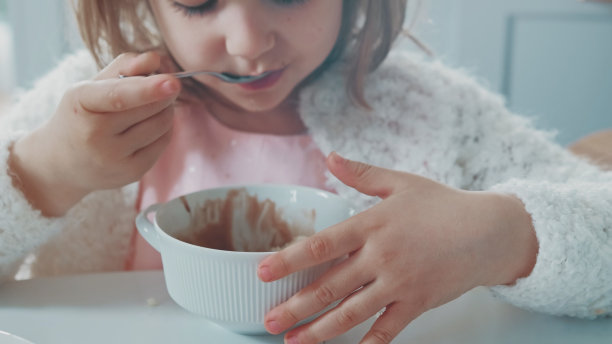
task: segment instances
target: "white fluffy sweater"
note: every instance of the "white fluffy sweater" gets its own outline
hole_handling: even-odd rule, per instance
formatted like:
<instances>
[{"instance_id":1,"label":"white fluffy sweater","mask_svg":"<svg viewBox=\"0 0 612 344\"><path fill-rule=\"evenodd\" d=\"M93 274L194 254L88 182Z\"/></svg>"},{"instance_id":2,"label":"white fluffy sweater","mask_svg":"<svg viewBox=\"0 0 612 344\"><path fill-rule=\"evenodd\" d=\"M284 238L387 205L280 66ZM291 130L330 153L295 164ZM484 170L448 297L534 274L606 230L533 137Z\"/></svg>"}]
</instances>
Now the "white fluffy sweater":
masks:
<instances>
[{"instance_id":1,"label":"white fluffy sweater","mask_svg":"<svg viewBox=\"0 0 612 344\"><path fill-rule=\"evenodd\" d=\"M590 317L612 314L612 173L605 173L572 155L550 140L550 135L533 129L530 122L509 112L500 97L486 91L462 73L448 69L438 63L425 61L410 55L391 55L382 66L367 79L366 97L374 111L368 112L351 104L346 96L341 63L301 92L300 114L324 154L335 150L348 157L384 167L418 174L458 188L473 190L492 190L518 195L532 217L540 247L537 262L531 275L512 286L499 286L492 288L497 295L518 306L551 314ZM134 225L135 184L120 189L91 193L62 218L45 218L27 202L22 193L13 186L7 167L8 149L13 142L51 117L65 90L75 82L92 78L97 72L94 62L87 52L80 52L67 58L53 71L20 97L9 113L0 116L0 281L12 280L20 267L28 264L33 276L41 276L122 269L130 248L129 244ZM329 182L341 195L356 202L362 210L377 201L356 193L329 175Z\"/></svg>"}]
</instances>

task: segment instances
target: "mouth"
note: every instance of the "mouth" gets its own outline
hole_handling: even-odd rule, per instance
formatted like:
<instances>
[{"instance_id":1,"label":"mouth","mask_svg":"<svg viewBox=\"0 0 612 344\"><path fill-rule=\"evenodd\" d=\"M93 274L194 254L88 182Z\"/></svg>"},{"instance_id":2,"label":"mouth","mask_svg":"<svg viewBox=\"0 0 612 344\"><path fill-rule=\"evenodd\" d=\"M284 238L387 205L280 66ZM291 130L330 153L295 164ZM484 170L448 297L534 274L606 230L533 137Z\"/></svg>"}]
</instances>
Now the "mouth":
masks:
<instances>
[{"instance_id":1,"label":"mouth","mask_svg":"<svg viewBox=\"0 0 612 344\"><path fill-rule=\"evenodd\" d=\"M245 79L241 82L237 83L241 88L248 90L259 90L271 87L280 79L285 69L286 68L282 68L282 69L265 72L261 74L254 76L246 76L240 77Z\"/></svg>"},{"instance_id":2,"label":"mouth","mask_svg":"<svg viewBox=\"0 0 612 344\"><path fill-rule=\"evenodd\" d=\"M221 76L222 74L224 80L231 83L242 84L250 83L258 80L266 78L266 77L275 72L276 71L269 71L256 75L246 76L238 75L230 73L221 73Z\"/></svg>"}]
</instances>

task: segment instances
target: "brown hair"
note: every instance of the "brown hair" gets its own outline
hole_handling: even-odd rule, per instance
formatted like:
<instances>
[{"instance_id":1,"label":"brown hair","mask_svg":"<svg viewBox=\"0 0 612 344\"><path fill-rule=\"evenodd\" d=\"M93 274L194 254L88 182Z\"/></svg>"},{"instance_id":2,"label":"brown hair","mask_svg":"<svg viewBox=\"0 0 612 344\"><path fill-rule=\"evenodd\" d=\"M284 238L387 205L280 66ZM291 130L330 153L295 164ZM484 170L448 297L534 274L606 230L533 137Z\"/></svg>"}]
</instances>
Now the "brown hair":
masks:
<instances>
[{"instance_id":1,"label":"brown hair","mask_svg":"<svg viewBox=\"0 0 612 344\"><path fill-rule=\"evenodd\" d=\"M338 40L325 62L306 79L305 83L310 82L343 56L346 50L350 49L352 53L348 58L350 68L346 83L348 95L357 104L369 108L364 96L364 81L366 74L378 67L386 57L393 43L402 30L408 0L343 0L343 17ZM85 44L101 68L111 59L125 52L141 52L154 49L165 49L162 39L154 25L153 15L146 0L72 0L81 35Z\"/></svg>"}]
</instances>

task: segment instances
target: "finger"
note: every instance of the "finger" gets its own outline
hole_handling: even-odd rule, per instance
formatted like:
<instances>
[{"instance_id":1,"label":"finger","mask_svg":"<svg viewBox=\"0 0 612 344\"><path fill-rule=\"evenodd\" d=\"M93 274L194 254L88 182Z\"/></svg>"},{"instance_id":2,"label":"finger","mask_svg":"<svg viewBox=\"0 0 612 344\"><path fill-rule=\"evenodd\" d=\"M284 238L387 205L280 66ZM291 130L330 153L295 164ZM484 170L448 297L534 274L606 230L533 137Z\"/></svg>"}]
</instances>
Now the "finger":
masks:
<instances>
[{"instance_id":1,"label":"finger","mask_svg":"<svg viewBox=\"0 0 612 344\"><path fill-rule=\"evenodd\" d=\"M152 51L139 54L137 53L125 53L120 55L116 58L96 76L95 80L111 79L115 79L121 76L144 76L152 74L160 68L161 58L158 53Z\"/></svg>"},{"instance_id":2,"label":"finger","mask_svg":"<svg viewBox=\"0 0 612 344\"><path fill-rule=\"evenodd\" d=\"M398 177L403 173L378 167L364 163L345 159L335 152L331 152L327 159L327 166L332 174L345 184L365 194L385 198L389 196L395 190L400 187L400 180Z\"/></svg>"},{"instance_id":3,"label":"finger","mask_svg":"<svg viewBox=\"0 0 612 344\"><path fill-rule=\"evenodd\" d=\"M150 169L154 164L165 148L166 148L170 141L172 136L172 130L168 130L168 131L155 141L149 145L144 147L133 154L131 158L135 163L133 165L139 170L133 171L134 175L138 175L140 176Z\"/></svg>"},{"instance_id":4,"label":"finger","mask_svg":"<svg viewBox=\"0 0 612 344\"><path fill-rule=\"evenodd\" d=\"M174 106L169 106L157 113L157 114L131 127L122 134L118 136L120 143L123 147L129 147L127 152L135 152L153 143L171 129L173 125L174 111Z\"/></svg>"},{"instance_id":5,"label":"finger","mask_svg":"<svg viewBox=\"0 0 612 344\"><path fill-rule=\"evenodd\" d=\"M359 249L364 243L363 235L359 233L362 229L367 227L372 220L359 214L340 223L326 229L306 239L300 241L272 255L267 257L260 263L257 271L260 279L265 282L277 280L294 272L332 260Z\"/></svg>"},{"instance_id":6,"label":"finger","mask_svg":"<svg viewBox=\"0 0 612 344\"><path fill-rule=\"evenodd\" d=\"M372 283L343 300L340 304L312 322L292 330L287 333L285 337L286 341L291 342L290 338L297 339L296 343L318 343L338 336L348 331L352 328L365 321L374 315L389 303L384 288L381 284Z\"/></svg>"},{"instance_id":7,"label":"finger","mask_svg":"<svg viewBox=\"0 0 612 344\"><path fill-rule=\"evenodd\" d=\"M395 303L386 307L383 313L378 318L363 338L360 344L388 344L411 322L421 313L416 308L410 309L403 309L401 303Z\"/></svg>"},{"instance_id":8,"label":"finger","mask_svg":"<svg viewBox=\"0 0 612 344\"><path fill-rule=\"evenodd\" d=\"M173 99L177 97L181 87L179 82L176 78L166 75L159 75L148 77L138 77L122 79L100 81L87 84L79 89L78 98L79 106L88 112L101 114L121 112L137 108L145 105L164 100Z\"/></svg>"},{"instance_id":9,"label":"finger","mask_svg":"<svg viewBox=\"0 0 612 344\"><path fill-rule=\"evenodd\" d=\"M335 302L345 297L372 280L373 274L362 267L359 261L361 259L358 252L350 258L335 266L329 270L315 282L300 291L284 303L273 309L266 315L265 322L266 329L271 333L278 334L286 330L297 323L323 310Z\"/></svg>"},{"instance_id":10,"label":"finger","mask_svg":"<svg viewBox=\"0 0 612 344\"><path fill-rule=\"evenodd\" d=\"M170 98L125 111L124 112L95 114L88 119L94 122L91 124L96 128L106 128L106 132L111 135L122 136L136 126L168 108L174 108L175 98Z\"/></svg>"}]
</instances>

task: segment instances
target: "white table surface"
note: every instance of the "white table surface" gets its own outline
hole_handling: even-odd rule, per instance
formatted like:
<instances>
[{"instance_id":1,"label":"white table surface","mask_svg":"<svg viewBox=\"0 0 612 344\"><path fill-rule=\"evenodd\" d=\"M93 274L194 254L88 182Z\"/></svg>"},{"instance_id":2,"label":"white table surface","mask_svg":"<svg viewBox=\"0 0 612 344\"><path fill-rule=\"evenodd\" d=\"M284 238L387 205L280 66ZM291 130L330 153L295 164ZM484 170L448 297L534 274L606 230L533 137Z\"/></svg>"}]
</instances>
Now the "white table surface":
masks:
<instances>
[{"instance_id":1,"label":"white table surface","mask_svg":"<svg viewBox=\"0 0 612 344\"><path fill-rule=\"evenodd\" d=\"M13 282L0 286L0 330L20 336L37 344L74 343L178 343L219 343L248 344L282 343L282 336L245 336L232 333L182 309L174 303L167 293L162 273L158 271L93 274ZM538 314L519 309L493 298L486 289L477 288L448 304L424 314L407 327L393 343L468 343L477 344L481 343L596 344L612 343L612 318L584 320ZM343 336L327 342L329 344L356 344L372 323L371 319ZM151 306L147 303L148 299L155 299L159 305Z\"/></svg>"}]
</instances>

